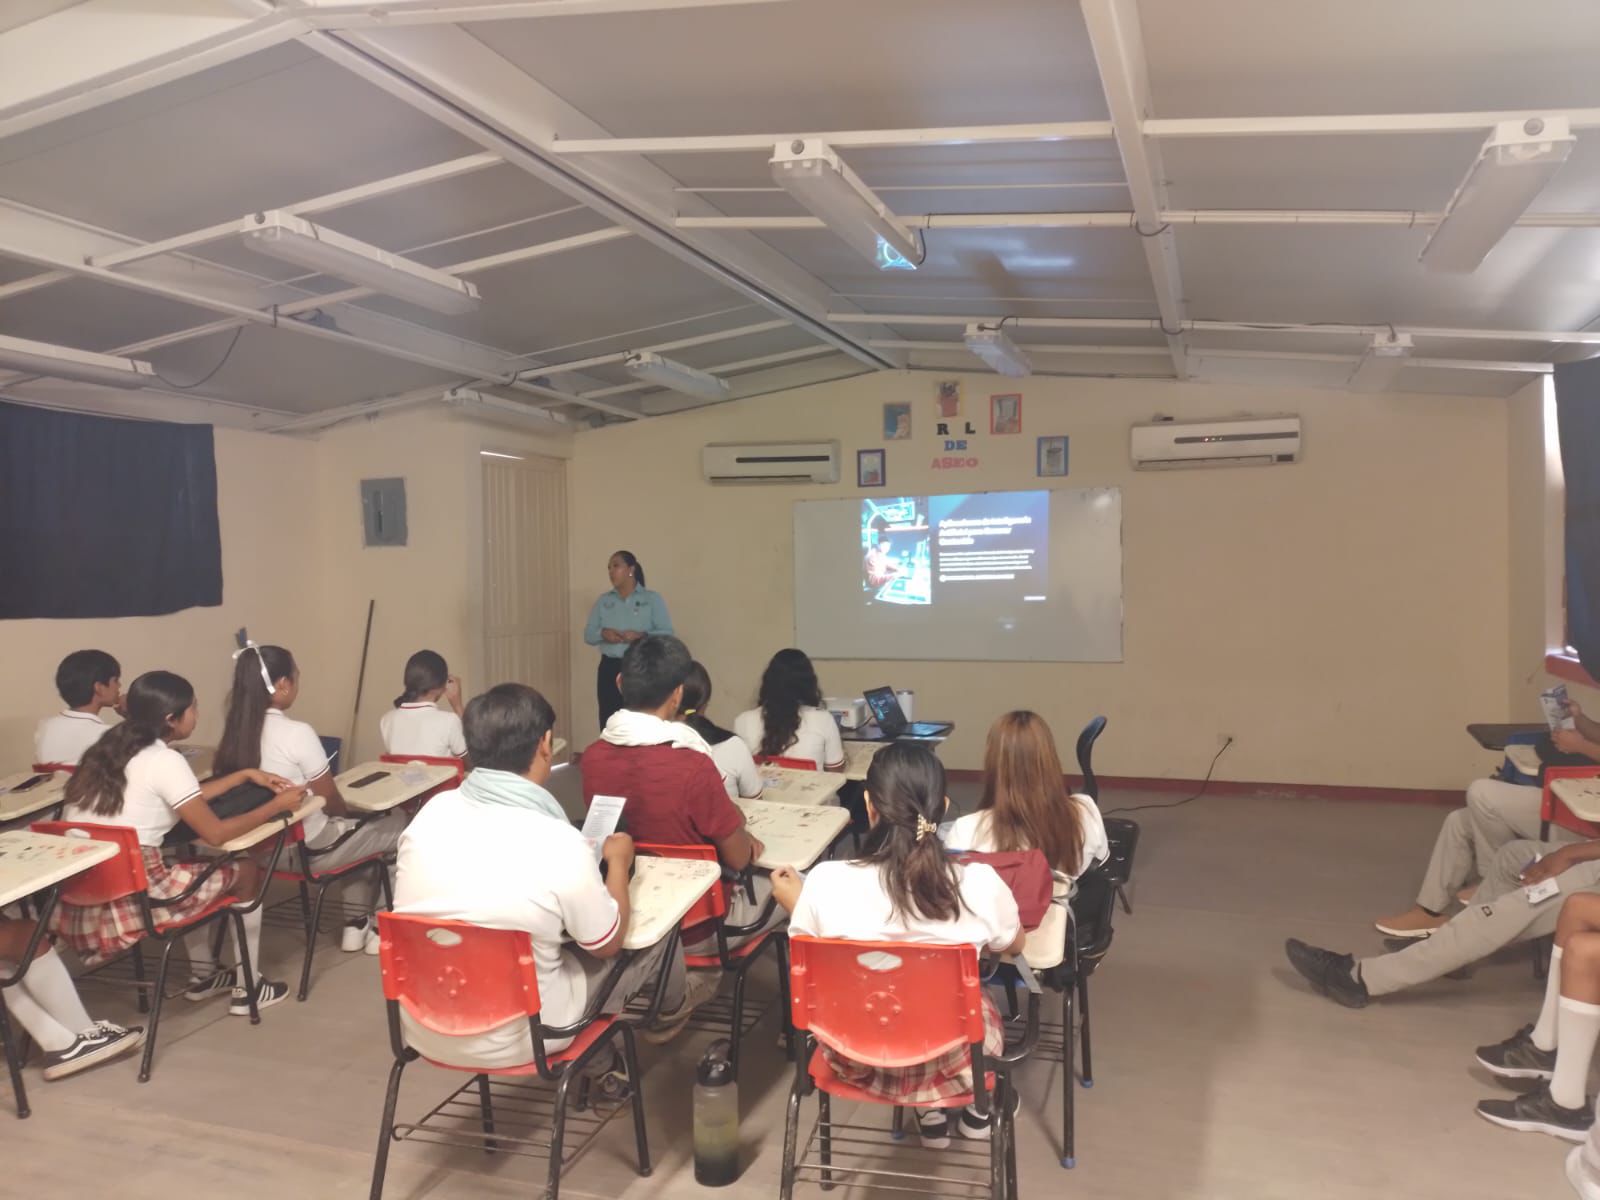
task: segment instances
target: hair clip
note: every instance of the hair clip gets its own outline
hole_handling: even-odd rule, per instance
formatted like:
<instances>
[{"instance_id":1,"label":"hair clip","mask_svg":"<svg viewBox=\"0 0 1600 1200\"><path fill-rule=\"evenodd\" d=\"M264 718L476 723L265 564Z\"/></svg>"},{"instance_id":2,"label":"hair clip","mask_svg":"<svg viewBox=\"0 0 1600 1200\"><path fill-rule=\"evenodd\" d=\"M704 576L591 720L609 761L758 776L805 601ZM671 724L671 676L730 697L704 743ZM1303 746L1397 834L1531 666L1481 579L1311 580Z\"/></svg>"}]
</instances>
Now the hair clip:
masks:
<instances>
[{"instance_id":1,"label":"hair clip","mask_svg":"<svg viewBox=\"0 0 1600 1200\"><path fill-rule=\"evenodd\" d=\"M916 841L920 843L926 835L937 833L937 826L919 813L916 820Z\"/></svg>"},{"instance_id":2,"label":"hair clip","mask_svg":"<svg viewBox=\"0 0 1600 1200\"><path fill-rule=\"evenodd\" d=\"M252 640L247 640L244 646L233 653L232 657L235 662L245 653L253 650L256 654L258 661L258 665L263 682L269 694L275 692L275 689L264 661L260 646Z\"/></svg>"}]
</instances>

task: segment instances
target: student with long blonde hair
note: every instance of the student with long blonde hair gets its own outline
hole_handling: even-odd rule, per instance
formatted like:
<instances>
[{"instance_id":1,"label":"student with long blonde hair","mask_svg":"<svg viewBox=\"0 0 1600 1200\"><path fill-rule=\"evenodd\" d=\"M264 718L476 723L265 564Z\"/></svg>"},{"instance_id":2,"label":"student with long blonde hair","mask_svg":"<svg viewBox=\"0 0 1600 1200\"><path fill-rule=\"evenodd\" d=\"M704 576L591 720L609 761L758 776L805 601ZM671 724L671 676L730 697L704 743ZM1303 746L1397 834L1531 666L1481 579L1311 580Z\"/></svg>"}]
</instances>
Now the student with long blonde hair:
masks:
<instances>
[{"instance_id":1,"label":"student with long blonde hair","mask_svg":"<svg viewBox=\"0 0 1600 1200\"><path fill-rule=\"evenodd\" d=\"M1022 710L1005 713L990 727L986 744L983 789L978 810L955 821L944 841L950 851L1011 852L1039 848L1054 870L1075 879L1106 858L1109 852L1103 821L1095 802L1087 796L1068 793L1060 760L1049 725L1035 712Z\"/></svg>"}]
</instances>

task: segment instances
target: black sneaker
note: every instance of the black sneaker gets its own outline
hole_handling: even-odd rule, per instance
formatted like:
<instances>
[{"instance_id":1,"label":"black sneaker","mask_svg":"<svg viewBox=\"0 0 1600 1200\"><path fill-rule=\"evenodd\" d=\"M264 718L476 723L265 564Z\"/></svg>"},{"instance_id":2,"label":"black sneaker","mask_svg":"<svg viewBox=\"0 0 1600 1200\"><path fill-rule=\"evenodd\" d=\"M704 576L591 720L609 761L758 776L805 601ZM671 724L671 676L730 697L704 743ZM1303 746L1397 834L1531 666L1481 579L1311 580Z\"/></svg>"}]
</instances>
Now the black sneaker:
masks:
<instances>
[{"instance_id":1,"label":"black sneaker","mask_svg":"<svg viewBox=\"0 0 1600 1200\"><path fill-rule=\"evenodd\" d=\"M1595 1120L1593 1103L1587 1099L1582 1107L1569 1109L1555 1103L1546 1085L1510 1099L1482 1100L1476 1107L1477 1113L1494 1124L1515 1130L1543 1132L1573 1142L1583 1142Z\"/></svg>"},{"instance_id":2,"label":"black sneaker","mask_svg":"<svg viewBox=\"0 0 1600 1200\"><path fill-rule=\"evenodd\" d=\"M970 1106L963 1108L954 1123L960 1136L966 1139L980 1141L987 1141L991 1139L993 1120L993 1100L991 1096L991 1114L982 1117ZM1016 1115L1020 1108L1020 1096L1014 1092L1010 1096L1009 1108L1012 1116Z\"/></svg>"},{"instance_id":3,"label":"black sneaker","mask_svg":"<svg viewBox=\"0 0 1600 1200\"><path fill-rule=\"evenodd\" d=\"M286 983L262 978L257 980L256 997L256 1005L258 1012L274 1005L286 999L290 990ZM243 987L237 987L233 991L228 1014L238 1016L250 1016L250 1008L248 994Z\"/></svg>"},{"instance_id":4,"label":"black sneaker","mask_svg":"<svg viewBox=\"0 0 1600 1200\"><path fill-rule=\"evenodd\" d=\"M925 1109L918 1112L918 1125L921 1144L924 1149L947 1149L950 1145L950 1113L943 1109Z\"/></svg>"},{"instance_id":5,"label":"black sneaker","mask_svg":"<svg viewBox=\"0 0 1600 1200\"><path fill-rule=\"evenodd\" d=\"M1490 1072L1500 1078L1550 1080L1553 1075L1557 1053L1554 1049L1547 1051L1539 1049L1531 1039L1532 1025L1526 1025L1510 1038L1496 1044L1479 1047L1476 1051L1476 1060Z\"/></svg>"},{"instance_id":6,"label":"black sneaker","mask_svg":"<svg viewBox=\"0 0 1600 1200\"><path fill-rule=\"evenodd\" d=\"M1355 962L1353 956L1311 946L1296 939L1288 939L1285 944L1286 954L1291 964L1310 984L1313 990L1346 1007L1358 1009L1368 1005L1369 997L1366 986L1354 976Z\"/></svg>"},{"instance_id":7,"label":"black sneaker","mask_svg":"<svg viewBox=\"0 0 1600 1200\"><path fill-rule=\"evenodd\" d=\"M233 992L237 988L238 977L236 968L224 968L209 976L192 980L184 993L185 998L192 1002L200 1002L220 994Z\"/></svg>"},{"instance_id":8,"label":"black sneaker","mask_svg":"<svg viewBox=\"0 0 1600 1200\"><path fill-rule=\"evenodd\" d=\"M125 1028L102 1020L91 1030L77 1036L72 1044L65 1050L45 1053L43 1076L47 1082L64 1078L100 1063L132 1051L142 1044L145 1035L142 1027Z\"/></svg>"}]
</instances>

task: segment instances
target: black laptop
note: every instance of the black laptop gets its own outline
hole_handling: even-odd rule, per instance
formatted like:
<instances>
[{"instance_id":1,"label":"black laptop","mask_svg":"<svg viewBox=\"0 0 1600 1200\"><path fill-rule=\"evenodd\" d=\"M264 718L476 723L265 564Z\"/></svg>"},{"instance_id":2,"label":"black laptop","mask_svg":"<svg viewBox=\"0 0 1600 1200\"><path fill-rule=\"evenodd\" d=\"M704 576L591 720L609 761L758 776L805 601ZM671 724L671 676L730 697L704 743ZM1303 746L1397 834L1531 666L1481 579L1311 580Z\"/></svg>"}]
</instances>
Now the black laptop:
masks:
<instances>
[{"instance_id":1,"label":"black laptop","mask_svg":"<svg viewBox=\"0 0 1600 1200\"><path fill-rule=\"evenodd\" d=\"M937 738L948 734L953 725L946 722L908 722L893 689L886 686L867 690L863 696L885 741L903 738Z\"/></svg>"}]
</instances>

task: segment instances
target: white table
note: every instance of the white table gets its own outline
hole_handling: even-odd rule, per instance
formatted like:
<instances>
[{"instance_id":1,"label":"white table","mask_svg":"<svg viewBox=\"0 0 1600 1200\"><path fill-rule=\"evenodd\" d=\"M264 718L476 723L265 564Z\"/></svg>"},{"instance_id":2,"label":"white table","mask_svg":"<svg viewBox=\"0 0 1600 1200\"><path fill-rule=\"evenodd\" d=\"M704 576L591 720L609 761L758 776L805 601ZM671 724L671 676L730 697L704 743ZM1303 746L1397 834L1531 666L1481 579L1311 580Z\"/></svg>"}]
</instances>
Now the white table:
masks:
<instances>
[{"instance_id":1,"label":"white table","mask_svg":"<svg viewBox=\"0 0 1600 1200\"><path fill-rule=\"evenodd\" d=\"M277 834L287 827L299 822L312 813L324 808L324 798L309 793L306 801L285 818L282 816L271 818L258 827L223 844L219 849L232 853L247 850Z\"/></svg>"},{"instance_id":2,"label":"white table","mask_svg":"<svg viewBox=\"0 0 1600 1200\"><path fill-rule=\"evenodd\" d=\"M845 757L845 768L843 773L846 779L863 783L874 756L889 742L845 742L843 746Z\"/></svg>"},{"instance_id":3,"label":"white table","mask_svg":"<svg viewBox=\"0 0 1600 1200\"><path fill-rule=\"evenodd\" d=\"M0 908L60 883L98 864L116 856L118 849L114 843L87 838L46 835L23 830L0 833Z\"/></svg>"},{"instance_id":4,"label":"white table","mask_svg":"<svg viewBox=\"0 0 1600 1200\"><path fill-rule=\"evenodd\" d=\"M55 772L46 780L23 792L12 792L12 788L25 782L39 773L30 770L0 777L0 825L23 820L62 802L66 784L71 775L66 772Z\"/></svg>"},{"instance_id":5,"label":"white table","mask_svg":"<svg viewBox=\"0 0 1600 1200\"><path fill-rule=\"evenodd\" d=\"M455 779L458 773L455 767L416 761L401 764L378 762L362 763L336 775L335 782L343 799L349 808L371 813L387 811ZM355 782L374 774L381 774L385 777L363 787L356 787Z\"/></svg>"},{"instance_id":6,"label":"white table","mask_svg":"<svg viewBox=\"0 0 1600 1200\"><path fill-rule=\"evenodd\" d=\"M1600 822L1600 777L1583 778L1561 778L1550 781L1550 787L1553 794L1577 816L1585 821Z\"/></svg>"},{"instance_id":7,"label":"white table","mask_svg":"<svg viewBox=\"0 0 1600 1200\"><path fill-rule=\"evenodd\" d=\"M759 769L763 782L765 800L800 805L823 805L832 803L840 790L847 781L847 776L841 773L788 768L763 764Z\"/></svg>"},{"instance_id":8,"label":"white table","mask_svg":"<svg viewBox=\"0 0 1600 1200\"><path fill-rule=\"evenodd\" d=\"M1506 746L1505 755L1516 769L1526 775L1537 777L1542 769L1542 763L1534 746L1526 743L1514 743Z\"/></svg>"},{"instance_id":9,"label":"white table","mask_svg":"<svg viewBox=\"0 0 1600 1200\"><path fill-rule=\"evenodd\" d=\"M843 808L829 805L809 806L761 800L738 800L737 804L745 814L747 831L763 844L763 851L756 861L756 866L768 870L781 866L791 866L799 870L806 870L821 857L849 824L851 814Z\"/></svg>"},{"instance_id":10,"label":"white table","mask_svg":"<svg viewBox=\"0 0 1600 1200\"><path fill-rule=\"evenodd\" d=\"M651 947L667 936L720 877L721 865L712 861L639 856L634 861L634 874L629 887L631 919L623 944L626 950L641 950Z\"/></svg>"}]
</instances>

